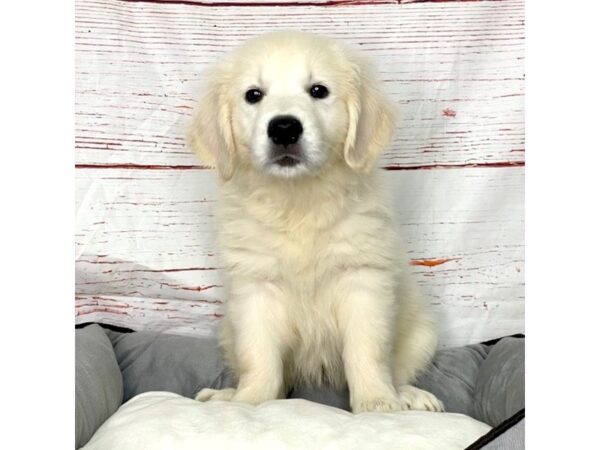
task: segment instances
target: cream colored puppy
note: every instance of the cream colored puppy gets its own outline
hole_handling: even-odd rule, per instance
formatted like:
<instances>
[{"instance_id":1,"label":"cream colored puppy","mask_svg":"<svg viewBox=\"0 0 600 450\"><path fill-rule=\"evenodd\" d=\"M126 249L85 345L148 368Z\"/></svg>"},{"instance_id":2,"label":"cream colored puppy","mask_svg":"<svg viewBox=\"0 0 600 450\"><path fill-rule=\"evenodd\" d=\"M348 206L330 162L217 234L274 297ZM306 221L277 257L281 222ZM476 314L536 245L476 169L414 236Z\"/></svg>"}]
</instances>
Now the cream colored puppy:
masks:
<instances>
[{"instance_id":1,"label":"cream colored puppy","mask_svg":"<svg viewBox=\"0 0 600 450\"><path fill-rule=\"evenodd\" d=\"M436 332L415 285L408 275L405 256L396 245L387 196L374 163L389 142L394 126L394 107L378 90L368 63L341 43L307 33L279 32L252 39L217 64L210 73L189 136L189 143L207 163L216 166L222 180L218 210L220 247L227 278L228 295L220 339L227 363L239 378L237 388L221 390L204 389L195 396L199 400L218 399L257 403L285 396L289 387L299 382L349 388L353 412L416 409L440 411L443 405L431 394L409 385L427 365L436 349Z\"/></svg>"}]
</instances>

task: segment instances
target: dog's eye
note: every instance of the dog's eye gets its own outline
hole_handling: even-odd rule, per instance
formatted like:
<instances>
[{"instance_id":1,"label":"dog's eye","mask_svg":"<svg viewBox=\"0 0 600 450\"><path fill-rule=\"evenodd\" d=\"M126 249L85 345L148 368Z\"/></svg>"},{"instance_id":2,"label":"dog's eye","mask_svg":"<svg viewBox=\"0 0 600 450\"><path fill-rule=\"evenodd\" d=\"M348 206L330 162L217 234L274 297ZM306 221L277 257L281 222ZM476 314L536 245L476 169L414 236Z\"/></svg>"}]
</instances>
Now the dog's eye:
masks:
<instances>
[{"instance_id":1,"label":"dog's eye","mask_svg":"<svg viewBox=\"0 0 600 450\"><path fill-rule=\"evenodd\" d=\"M329 92L327 88L327 87L324 86L319 84L315 84L311 86L310 90L310 94L313 98L322 99L328 96Z\"/></svg>"},{"instance_id":2,"label":"dog's eye","mask_svg":"<svg viewBox=\"0 0 600 450\"><path fill-rule=\"evenodd\" d=\"M255 89L249 89L245 94L245 99L249 104L253 104L259 102L262 98L264 94L261 90L257 89L253 88Z\"/></svg>"}]
</instances>

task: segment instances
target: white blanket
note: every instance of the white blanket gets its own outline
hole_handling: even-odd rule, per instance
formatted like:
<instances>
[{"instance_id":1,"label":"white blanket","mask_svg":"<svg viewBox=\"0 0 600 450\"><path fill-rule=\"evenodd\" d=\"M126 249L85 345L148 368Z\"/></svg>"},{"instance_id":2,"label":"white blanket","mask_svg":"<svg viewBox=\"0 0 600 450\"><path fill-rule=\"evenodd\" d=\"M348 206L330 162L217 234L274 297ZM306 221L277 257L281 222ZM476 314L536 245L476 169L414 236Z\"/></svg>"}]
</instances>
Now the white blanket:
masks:
<instances>
[{"instance_id":1,"label":"white blanket","mask_svg":"<svg viewBox=\"0 0 600 450\"><path fill-rule=\"evenodd\" d=\"M299 399L269 401L256 407L239 403L218 401L202 403L168 392L148 392L135 397L120 407L118 411L102 425L83 450L124 450L273 449L299 449L303 450L322 449L393 449L424 450L463 449L490 430L490 426L461 414L412 411L389 413L366 413L355 415L339 409Z\"/></svg>"}]
</instances>

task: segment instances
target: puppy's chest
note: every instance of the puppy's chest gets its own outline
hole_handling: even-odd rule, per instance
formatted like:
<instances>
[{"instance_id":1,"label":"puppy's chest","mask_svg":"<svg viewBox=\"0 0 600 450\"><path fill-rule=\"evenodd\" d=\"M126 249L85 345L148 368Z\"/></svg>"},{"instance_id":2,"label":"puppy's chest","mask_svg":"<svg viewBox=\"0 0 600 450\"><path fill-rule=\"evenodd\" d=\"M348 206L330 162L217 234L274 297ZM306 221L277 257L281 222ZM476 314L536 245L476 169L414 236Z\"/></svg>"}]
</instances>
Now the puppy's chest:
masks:
<instances>
[{"instance_id":1,"label":"puppy's chest","mask_svg":"<svg viewBox=\"0 0 600 450\"><path fill-rule=\"evenodd\" d=\"M316 230L308 225L307 227L295 227L291 230L281 231L276 233L265 231L263 235L264 239L260 246L269 250L278 269L279 274L282 278L295 281L299 288L310 289L316 280L322 277L336 265L335 254L335 249L338 245L335 230Z\"/></svg>"},{"instance_id":2,"label":"puppy's chest","mask_svg":"<svg viewBox=\"0 0 600 450\"><path fill-rule=\"evenodd\" d=\"M272 208L265 209L262 214L254 214L252 208L242 208L239 204L236 208L226 207L221 215L220 244L226 269L231 276L241 275L246 277L286 284L301 295L313 295L324 280L332 280L338 273L362 266L372 266L388 259L391 248L389 244L389 230L385 213L377 209L376 205L368 209L350 208L338 208L328 214L321 207L303 214L285 215Z\"/></svg>"}]
</instances>

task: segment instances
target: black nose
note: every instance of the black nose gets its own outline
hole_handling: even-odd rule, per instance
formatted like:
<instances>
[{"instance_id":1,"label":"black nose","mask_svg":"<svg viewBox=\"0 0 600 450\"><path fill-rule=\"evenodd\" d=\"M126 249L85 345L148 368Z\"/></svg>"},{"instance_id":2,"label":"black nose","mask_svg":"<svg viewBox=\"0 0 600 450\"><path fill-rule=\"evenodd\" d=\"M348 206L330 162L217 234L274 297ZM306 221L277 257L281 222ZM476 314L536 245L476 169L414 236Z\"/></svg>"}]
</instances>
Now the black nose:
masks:
<instances>
[{"instance_id":1,"label":"black nose","mask_svg":"<svg viewBox=\"0 0 600 450\"><path fill-rule=\"evenodd\" d=\"M269 122L267 132L269 137L275 144L279 144L285 146L296 143L303 132L303 128L301 122L293 116L276 116Z\"/></svg>"}]
</instances>

